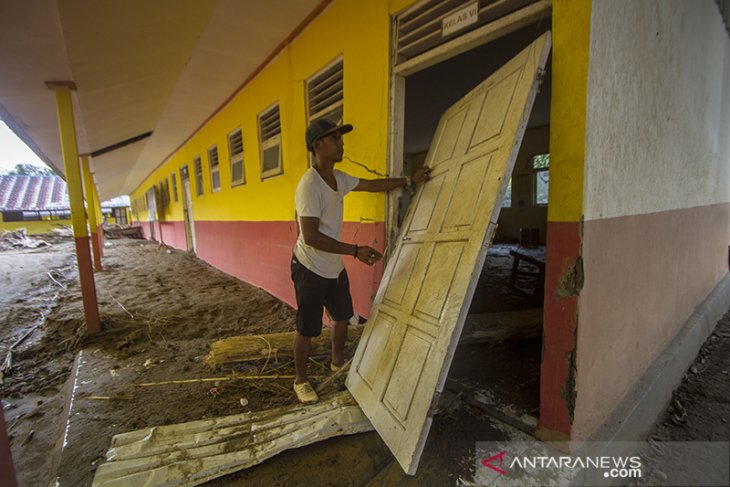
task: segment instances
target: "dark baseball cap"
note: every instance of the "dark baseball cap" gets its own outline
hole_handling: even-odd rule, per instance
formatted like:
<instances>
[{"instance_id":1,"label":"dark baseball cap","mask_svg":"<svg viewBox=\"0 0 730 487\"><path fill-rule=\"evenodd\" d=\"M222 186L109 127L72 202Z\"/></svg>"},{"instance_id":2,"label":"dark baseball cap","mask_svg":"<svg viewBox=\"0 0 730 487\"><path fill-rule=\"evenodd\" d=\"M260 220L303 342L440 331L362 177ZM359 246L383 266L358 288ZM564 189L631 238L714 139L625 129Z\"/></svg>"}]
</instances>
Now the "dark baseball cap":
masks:
<instances>
[{"instance_id":1,"label":"dark baseball cap","mask_svg":"<svg viewBox=\"0 0 730 487\"><path fill-rule=\"evenodd\" d=\"M325 118L321 118L314 121L307 128L305 137L307 149L311 152L313 152L313 143L317 140L323 137L331 134L337 132L344 134L351 132L353 130L353 126L349 124L339 125Z\"/></svg>"}]
</instances>

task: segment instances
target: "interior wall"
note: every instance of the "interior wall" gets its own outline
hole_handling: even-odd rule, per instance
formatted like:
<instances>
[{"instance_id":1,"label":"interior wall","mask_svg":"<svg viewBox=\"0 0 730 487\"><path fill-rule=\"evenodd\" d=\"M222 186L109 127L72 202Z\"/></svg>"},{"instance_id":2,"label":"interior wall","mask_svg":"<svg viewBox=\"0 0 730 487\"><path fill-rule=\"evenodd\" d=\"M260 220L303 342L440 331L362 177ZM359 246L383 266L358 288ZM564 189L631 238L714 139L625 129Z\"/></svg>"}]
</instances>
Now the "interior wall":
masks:
<instances>
[{"instance_id":1,"label":"interior wall","mask_svg":"<svg viewBox=\"0 0 730 487\"><path fill-rule=\"evenodd\" d=\"M551 18L546 18L541 21L466 52L411 75L406 78L406 90L404 132L404 153L415 154L428 151L442 113L476 86L528 46L551 26ZM545 76L539 93L535 100L527 128L543 126L549 124L550 108L551 74L551 63L549 59Z\"/></svg>"},{"instance_id":2,"label":"interior wall","mask_svg":"<svg viewBox=\"0 0 730 487\"><path fill-rule=\"evenodd\" d=\"M573 438L586 438L606 417L699 305L727 272L728 245L730 241L730 45L730 40L714 0L695 1L667 0L645 2L594 0L592 4L590 56L586 129L583 245L584 285L580 295L577 358L577 394Z\"/></svg>"},{"instance_id":3,"label":"interior wall","mask_svg":"<svg viewBox=\"0 0 730 487\"><path fill-rule=\"evenodd\" d=\"M535 190L535 173L532 167L532 157L538 154L549 153L549 138L550 134L549 125L526 130L515 164L512 175L512 190L511 207L502 207L498 222L498 227L494 240L516 242L520 240L520 228L538 228L540 232L540 243L545 245L546 239L547 217L547 205L537 205L534 198Z\"/></svg>"}]
</instances>

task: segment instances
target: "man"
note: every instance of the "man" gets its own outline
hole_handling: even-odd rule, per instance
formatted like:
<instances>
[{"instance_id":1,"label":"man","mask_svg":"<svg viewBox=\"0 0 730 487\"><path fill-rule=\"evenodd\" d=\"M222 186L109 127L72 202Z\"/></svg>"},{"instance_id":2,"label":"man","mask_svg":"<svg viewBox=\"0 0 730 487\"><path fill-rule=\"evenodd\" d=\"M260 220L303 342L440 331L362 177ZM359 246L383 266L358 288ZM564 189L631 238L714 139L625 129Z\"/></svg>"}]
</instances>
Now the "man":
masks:
<instances>
[{"instance_id":1,"label":"man","mask_svg":"<svg viewBox=\"0 0 730 487\"><path fill-rule=\"evenodd\" d=\"M297 186L295 200L300 232L294 250L291 267L291 274L295 287L297 303L297 330L294 343L294 351L296 375L294 389L299 401L306 403L318 401L318 396L307 379L307 365L312 337L321 335L323 306L332 319L332 354L330 367L333 372L341 369L344 364L343 351L347 336L347 324L354 313L349 288L349 283L341 255L351 256L361 262L372 266L383 257L378 251L368 246L340 241L343 224L343 197L351 191L383 192L400 187L409 187L429 178L429 168L421 168L410 178L389 178L373 180L359 179L334 169L334 165L342 160L344 147L342 136L353 129L352 125L337 125L323 118L310 124L306 131L307 149L314 154L314 164L303 176Z\"/></svg>"}]
</instances>

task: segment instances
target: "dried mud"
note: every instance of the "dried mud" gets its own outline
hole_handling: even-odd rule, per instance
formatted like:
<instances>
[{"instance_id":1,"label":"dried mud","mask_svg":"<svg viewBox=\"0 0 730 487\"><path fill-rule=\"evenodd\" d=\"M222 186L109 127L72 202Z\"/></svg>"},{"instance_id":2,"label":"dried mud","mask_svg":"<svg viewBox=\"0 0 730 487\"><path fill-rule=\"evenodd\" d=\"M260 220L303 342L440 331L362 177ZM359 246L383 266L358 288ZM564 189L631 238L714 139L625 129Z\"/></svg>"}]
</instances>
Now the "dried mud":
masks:
<instances>
[{"instance_id":1,"label":"dried mud","mask_svg":"<svg viewBox=\"0 0 730 487\"><path fill-rule=\"evenodd\" d=\"M58 474L62 485L89 486L113 435L144 427L222 416L294 403L290 380L197 382L140 387L135 384L226 376L225 372L208 370L203 361L213 340L241 334L261 334L293 330L295 310L264 291L218 271L190 254L139 240L112 240L105 246L104 269L95 275L103 332L92 336L85 333L73 242L68 238L43 249L0 251L0 362L10 346L27 333L28 337L13 350L13 367L0 389L19 485L50 485ZM457 398L434 420L416 477L406 477L376 433L335 438L303 448L287 451L254 467L213 481L210 485L354 485L456 485L470 482L476 467L474 442L505 438L505 427ZM729 438L727 377L730 318L726 316L677 394L687 411L686 421L678 425L670 419L675 412L670 408L653 433L658 439ZM526 298L513 295L506 287L511 265L508 245L492 249L476 291L470 312L502 311L534 306ZM59 453L65 424L71 372L80 349L95 363L107 365L89 385L94 395L108 398L100 400L81 397L83 414L69 446L75 453L59 465ZM293 374L292 364L274 359L239 369L240 373ZM458 372L460 362L478 360L479 347L459 347L453 369ZM309 374L327 376L327 363L311 363ZM332 393L344 387L339 379L324 394ZM531 282L520 282L521 287L529 288ZM241 407L242 397L249 403Z\"/></svg>"}]
</instances>

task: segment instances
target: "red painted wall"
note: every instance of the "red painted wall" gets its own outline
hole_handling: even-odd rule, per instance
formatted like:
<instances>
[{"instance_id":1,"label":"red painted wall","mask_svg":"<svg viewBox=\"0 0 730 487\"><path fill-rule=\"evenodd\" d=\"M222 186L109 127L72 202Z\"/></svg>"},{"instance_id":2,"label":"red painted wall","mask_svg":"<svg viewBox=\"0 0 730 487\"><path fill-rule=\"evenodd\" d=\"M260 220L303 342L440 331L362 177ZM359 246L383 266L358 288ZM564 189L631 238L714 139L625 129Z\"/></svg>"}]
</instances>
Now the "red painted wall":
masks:
<instances>
[{"instance_id":1,"label":"red painted wall","mask_svg":"<svg viewBox=\"0 0 730 487\"><path fill-rule=\"evenodd\" d=\"M188 251L185 234L184 222L180 221L168 222L162 221L164 222L160 222L160 227L162 231L162 236L165 244L184 251Z\"/></svg>"},{"instance_id":2,"label":"red painted wall","mask_svg":"<svg viewBox=\"0 0 730 487\"><path fill-rule=\"evenodd\" d=\"M561 441L571 438L571 427L575 396L575 335L578 319L578 295L567 295L563 292L561 282L570 271L580 255L581 245L580 222L547 222L547 247L544 304L543 351L540 380L540 411L538 436L547 441Z\"/></svg>"},{"instance_id":3,"label":"red painted wall","mask_svg":"<svg viewBox=\"0 0 730 487\"><path fill-rule=\"evenodd\" d=\"M197 221L195 225L196 235L196 252L199 257L219 269L253 285L260 287L288 304L295 306L294 288L290 278L290 260L297 235L296 222L245 222ZM371 268L345 255L344 259L350 280L355 311L366 318L369 314L370 306L383 273L382 262ZM342 241L371 246L382 251L384 238L384 223L363 223L345 222Z\"/></svg>"}]
</instances>

